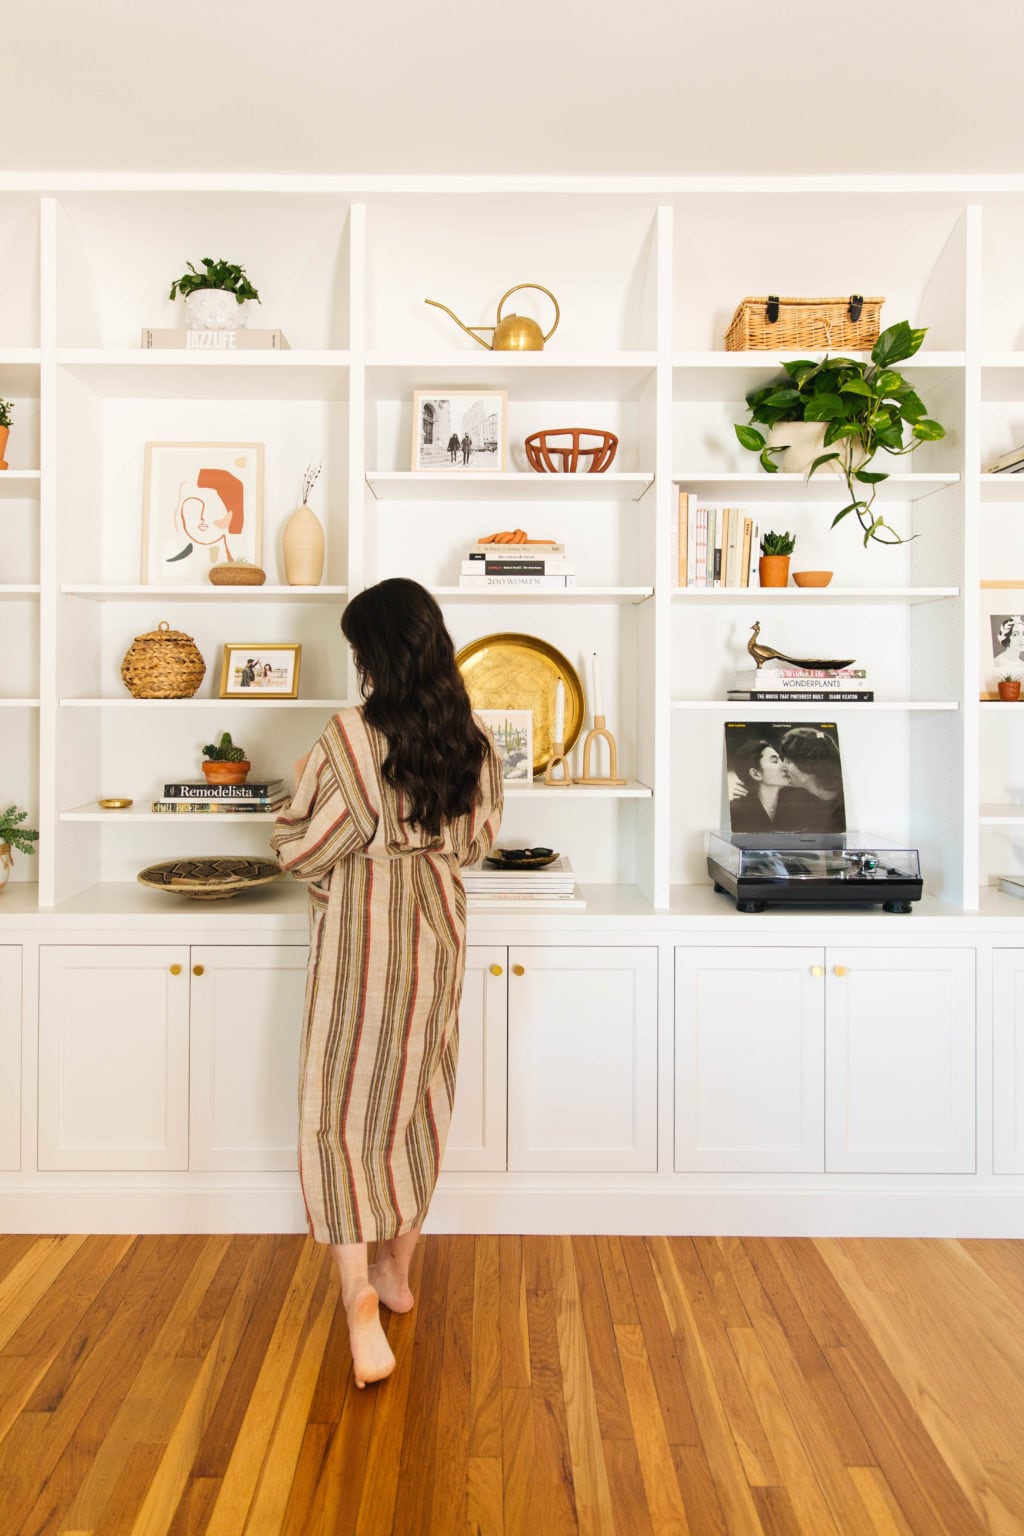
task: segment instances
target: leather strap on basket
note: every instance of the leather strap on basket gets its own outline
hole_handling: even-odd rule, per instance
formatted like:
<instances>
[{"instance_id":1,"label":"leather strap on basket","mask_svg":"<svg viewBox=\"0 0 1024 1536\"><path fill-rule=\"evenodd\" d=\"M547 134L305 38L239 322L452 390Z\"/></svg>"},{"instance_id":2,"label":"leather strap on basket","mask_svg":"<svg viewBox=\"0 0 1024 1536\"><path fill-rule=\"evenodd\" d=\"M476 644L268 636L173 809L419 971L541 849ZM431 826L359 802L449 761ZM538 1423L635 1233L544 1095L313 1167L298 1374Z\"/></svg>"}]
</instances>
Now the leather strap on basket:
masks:
<instances>
[{"instance_id":1,"label":"leather strap on basket","mask_svg":"<svg viewBox=\"0 0 1024 1536\"><path fill-rule=\"evenodd\" d=\"M778 322L780 311L780 303L779 296L775 295L770 295L767 302L766 315L768 323L773 324Z\"/></svg>"},{"instance_id":2,"label":"leather strap on basket","mask_svg":"<svg viewBox=\"0 0 1024 1536\"><path fill-rule=\"evenodd\" d=\"M849 298L848 310L851 321L855 323L860 320L863 308L863 295L853 294ZM780 300L778 295L770 295L767 300L766 317L769 324L774 324L778 322L780 311ZM826 321L826 330L830 333L831 325Z\"/></svg>"}]
</instances>

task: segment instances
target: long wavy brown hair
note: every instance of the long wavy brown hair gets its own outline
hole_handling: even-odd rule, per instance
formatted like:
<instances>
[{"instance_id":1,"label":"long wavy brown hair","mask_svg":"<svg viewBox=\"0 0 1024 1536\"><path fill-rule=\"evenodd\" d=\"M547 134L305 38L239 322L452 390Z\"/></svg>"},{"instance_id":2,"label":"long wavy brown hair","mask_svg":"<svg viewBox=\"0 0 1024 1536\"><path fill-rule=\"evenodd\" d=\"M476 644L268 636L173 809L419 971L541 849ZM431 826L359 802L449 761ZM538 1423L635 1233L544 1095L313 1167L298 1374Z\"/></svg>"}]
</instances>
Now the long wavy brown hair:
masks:
<instances>
[{"instance_id":1,"label":"long wavy brown hair","mask_svg":"<svg viewBox=\"0 0 1024 1536\"><path fill-rule=\"evenodd\" d=\"M383 734L389 749L382 766L386 780L407 797L406 819L431 835L439 835L443 822L469 813L478 800L481 770L489 750L488 740L472 716L471 707L441 610L429 593L415 581L393 577L364 590L347 605L341 620L342 631L352 647L360 678L365 720Z\"/></svg>"}]
</instances>

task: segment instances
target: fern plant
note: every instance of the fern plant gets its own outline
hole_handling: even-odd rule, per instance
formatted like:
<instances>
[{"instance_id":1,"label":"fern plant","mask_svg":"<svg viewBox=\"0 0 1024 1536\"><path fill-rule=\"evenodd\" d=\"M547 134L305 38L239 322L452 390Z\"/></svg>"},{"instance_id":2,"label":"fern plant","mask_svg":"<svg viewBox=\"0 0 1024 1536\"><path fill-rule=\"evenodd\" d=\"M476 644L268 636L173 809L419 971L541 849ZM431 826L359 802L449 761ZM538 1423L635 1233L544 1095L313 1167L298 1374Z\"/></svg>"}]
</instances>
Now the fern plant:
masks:
<instances>
[{"instance_id":1,"label":"fern plant","mask_svg":"<svg viewBox=\"0 0 1024 1536\"><path fill-rule=\"evenodd\" d=\"M0 813L0 843L5 843L24 854L32 854L36 851L33 845L38 839L39 832L25 828L21 824L27 820L27 812L18 810L17 806L12 803Z\"/></svg>"}]
</instances>

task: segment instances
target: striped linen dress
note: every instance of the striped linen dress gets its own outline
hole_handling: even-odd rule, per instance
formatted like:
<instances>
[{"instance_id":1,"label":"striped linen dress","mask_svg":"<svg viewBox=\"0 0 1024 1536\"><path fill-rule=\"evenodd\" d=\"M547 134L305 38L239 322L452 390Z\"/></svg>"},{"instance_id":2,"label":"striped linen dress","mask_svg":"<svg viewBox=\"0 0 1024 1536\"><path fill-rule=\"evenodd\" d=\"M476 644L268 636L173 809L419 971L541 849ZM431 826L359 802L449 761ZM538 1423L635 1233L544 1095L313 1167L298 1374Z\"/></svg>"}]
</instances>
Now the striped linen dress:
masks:
<instances>
[{"instance_id":1,"label":"striped linen dress","mask_svg":"<svg viewBox=\"0 0 1024 1536\"><path fill-rule=\"evenodd\" d=\"M436 838L403 821L403 796L382 778L386 739L365 721L362 708L347 708L335 715L313 747L290 805L279 816L271 840L281 867L307 883L310 906L310 947L300 1068L299 1172L310 1231L318 1242L343 1244L389 1239L422 1224L433 1193L450 1125L458 1051L458 1015L465 965L466 900L458 867L476 861L491 848L500 823L503 794L500 762L493 747L482 769L480 802L471 814L445 824Z\"/></svg>"}]
</instances>

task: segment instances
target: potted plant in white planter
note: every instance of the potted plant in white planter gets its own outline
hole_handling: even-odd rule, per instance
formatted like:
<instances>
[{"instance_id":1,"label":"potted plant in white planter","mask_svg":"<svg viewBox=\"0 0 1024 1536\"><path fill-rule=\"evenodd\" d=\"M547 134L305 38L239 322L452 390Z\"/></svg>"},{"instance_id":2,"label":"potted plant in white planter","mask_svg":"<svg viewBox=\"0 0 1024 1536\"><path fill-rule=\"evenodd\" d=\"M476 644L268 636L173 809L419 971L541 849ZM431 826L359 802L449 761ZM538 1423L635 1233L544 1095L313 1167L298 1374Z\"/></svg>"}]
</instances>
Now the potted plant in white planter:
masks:
<instances>
[{"instance_id":1,"label":"potted plant in white planter","mask_svg":"<svg viewBox=\"0 0 1024 1536\"><path fill-rule=\"evenodd\" d=\"M33 844L38 840L39 832L25 828L21 825L27 818L27 812L18 810L17 805L12 803L0 813L0 891L6 884L13 866L12 849L31 856L35 851Z\"/></svg>"},{"instance_id":2,"label":"potted plant in white planter","mask_svg":"<svg viewBox=\"0 0 1024 1536\"><path fill-rule=\"evenodd\" d=\"M173 300L180 294L184 300L186 323L189 329L224 330L242 329L247 325L249 307L252 302L260 302L258 293L246 275L244 267L221 260L202 258L202 272L188 261L186 273L171 283L169 297Z\"/></svg>"},{"instance_id":3,"label":"potted plant in white planter","mask_svg":"<svg viewBox=\"0 0 1024 1536\"><path fill-rule=\"evenodd\" d=\"M14 408L14 402L0 398L0 471L5 470L9 467L5 457L5 453L10 427L12 423L12 418L11 414Z\"/></svg>"},{"instance_id":4,"label":"potted plant in white planter","mask_svg":"<svg viewBox=\"0 0 1024 1536\"><path fill-rule=\"evenodd\" d=\"M785 454L783 468L806 472L809 479L821 467L838 474L845 483L849 499L833 519L832 528L852 512L863 530L865 548L870 540L894 545L905 541L873 510L877 486L889 475L866 468L880 448L895 457L913 452L920 442L943 439L946 429L928 416L923 401L893 365L915 355L926 335L926 328L913 328L904 320L885 330L874 345L869 362L838 356L816 361L805 359L783 362L786 376L747 395L750 421L770 428L768 438L752 424L737 424L734 431L743 447L758 454L763 468L772 474L780 468L775 459ZM809 432L817 437L810 449L796 437ZM798 446L802 456L794 462L789 456ZM911 439L903 441L908 426Z\"/></svg>"}]
</instances>

